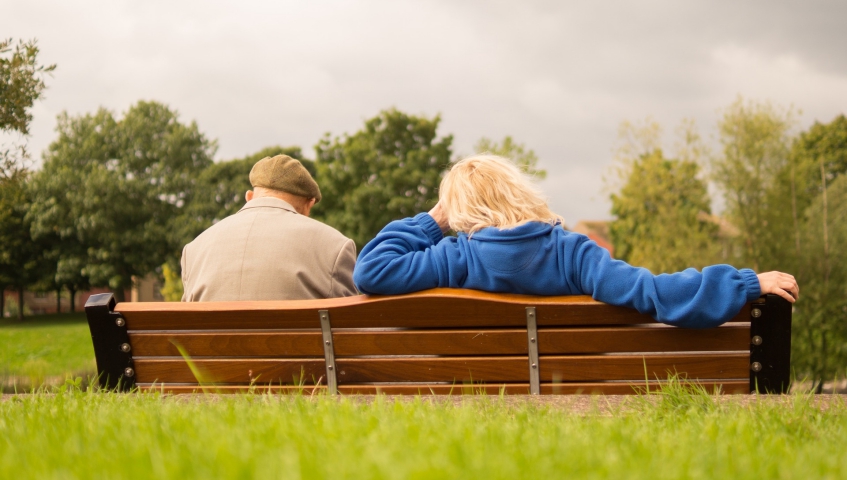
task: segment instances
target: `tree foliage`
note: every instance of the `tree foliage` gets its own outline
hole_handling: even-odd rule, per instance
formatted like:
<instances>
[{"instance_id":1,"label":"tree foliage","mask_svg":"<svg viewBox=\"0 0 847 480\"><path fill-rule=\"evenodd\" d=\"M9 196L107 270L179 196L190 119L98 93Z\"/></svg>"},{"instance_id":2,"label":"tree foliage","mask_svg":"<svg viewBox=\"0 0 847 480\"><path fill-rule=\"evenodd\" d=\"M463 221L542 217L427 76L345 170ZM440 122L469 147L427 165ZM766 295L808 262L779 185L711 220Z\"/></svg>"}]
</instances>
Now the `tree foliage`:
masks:
<instances>
[{"instance_id":1,"label":"tree foliage","mask_svg":"<svg viewBox=\"0 0 847 480\"><path fill-rule=\"evenodd\" d=\"M831 378L836 375L843 375L847 366L847 290L847 213L847 182L844 174L847 170L847 118L842 114L828 124L816 123L797 137L792 146L790 160L779 176L780 182L770 196L781 200L782 205L790 203L791 209L783 208L780 229L785 231L779 257L782 262L790 265L802 288L802 300L795 309L792 345L795 368L803 374L809 374L814 380Z\"/></svg>"},{"instance_id":2,"label":"tree foliage","mask_svg":"<svg viewBox=\"0 0 847 480\"><path fill-rule=\"evenodd\" d=\"M50 273L51 266L49 260L45 255L46 249L44 243L32 240L30 222L27 217L27 209L31 200L25 184L28 173L24 171L17 171L12 176L0 177L0 294L10 287L18 291L18 317L23 318L23 293L26 288L36 283Z\"/></svg>"},{"instance_id":3,"label":"tree foliage","mask_svg":"<svg viewBox=\"0 0 847 480\"><path fill-rule=\"evenodd\" d=\"M807 209L804 216L804 227L801 233L801 253L800 260L803 267L799 280L802 287L803 298L796 311L794 329L795 368L799 371L811 373L814 379L829 379L836 375L843 375L847 366L847 267L847 177L840 174L826 189L826 195L818 195Z\"/></svg>"},{"instance_id":4,"label":"tree foliage","mask_svg":"<svg viewBox=\"0 0 847 480\"><path fill-rule=\"evenodd\" d=\"M85 253L85 264L79 272L94 285L108 285L119 296L129 287L133 276L143 276L153 271L179 248L174 221L194 197L197 172L209 166L216 147L200 133L195 123L181 124L176 113L160 103L142 101L133 106L118 120L106 109L77 117L60 114L58 121L59 138L51 144L45 156L44 167L31 182L35 200L32 207L33 231L37 236L55 234L72 246L69 252L63 252L59 257L76 259L81 246Z\"/></svg>"},{"instance_id":5,"label":"tree foliage","mask_svg":"<svg viewBox=\"0 0 847 480\"><path fill-rule=\"evenodd\" d=\"M432 207L437 200L437 191L442 171L450 163L452 135L437 138L437 129L440 122L439 115L432 119L405 114L395 109L390 109L365 122L364 128L352 135L331 139L328 135L315 146L317 177L323 198L313 211L314 217L327 223L354 240L359 250L392 220L415 215Z\"/></svg>"},{"instance_id":6,"label":"tree foliage","mask_svg":"<svg viewBox=\"0 0 847 480\"><path fill-rule=\"evenodd\" d=\"M790 110L784 112L768 103L746 102L741 97L727 108L718 124L720 139L723 149L722 154L714 158L711 166L716 183L723 192L726 205L725 217L738 228L738 241L742 251L740 265L758 270L778 268L774 261L785 238L785 232L778 227L785 225L782 212L790 211L790 206L783 203L785 199L775 198L768 193L778 191L780 173L788 163L790 139L789 130L793 124L794 113Z\"/></svg>"},{"instance_id":7,"label":"tree foliage","mask_svg":"<svg viewBox=\"0 0 847 480\"><path fill-rule=\"evenodd\" d=\"M616 152L612 178L607 178L607 184L614 190L611 195L612 213L616 218L610 225L610 235L616 256L632 264L645 267L656 273L678 271L691 267L699 268L714 262L719 246L718 227L710 213L710 199L706 182L701 177L701 164L706 152L694 123L689 120L683 121L678 130L680 141L676 147L676 158L667 158L661 147L662 127L649 117L642 123L622 122L618 130L619 142Z\"/></svg>"},{"instance_id":8,"label":"tree foliage","mask_svg":"<svg viewBox=\"0 0 847 480\"><path fill-rule=\"evenodd\" d=\"M699 178L700 168L696 162L665 158L661 149L643 155L630 164L625 183L619 192L612 194L612 213L617 219L610 224L610 233L616 256L632 264L645 267L656 273L679 271L689 267L701 268L711 263L714 257L717 235L717 226L709 221L710 201L705 182Z\"/></svg>"},{"instance_id":9,"label":"tree foliage","mask_svg":"<svg viewBox=\"0 0 847 480\"><path fill-rule=\"evenodd\" d=\"M46 86L44 76L56 69L55 65L44 66L38 63L39 49L35 40L27 42L19 41L12 49L13 39L0 40L0 132L16 132L25 136L29 134L29 125L32 119L31 106L41 97ZM15 170L22 168L21 162L27 155L24 145L1 145L0 150L0 175L13 175Z\"/></svg>"},{"instance_id":10,"label":"tree foliage","mask_svg":"<svg viewBox=\"0 0 847 480\"><path fill-rule=\"evenodd\" d=\"M497 143L486 137L481 138L474 146L475 152L480 153L488 153L504 157L510 159L523 169L527 174L534 176L540 180L545 179L547 174L546 170L536 168L539 160L534 150L528 148L522 143L515 142L511 136L506 136L501 143Z\"/></svg>"}]
</instances>

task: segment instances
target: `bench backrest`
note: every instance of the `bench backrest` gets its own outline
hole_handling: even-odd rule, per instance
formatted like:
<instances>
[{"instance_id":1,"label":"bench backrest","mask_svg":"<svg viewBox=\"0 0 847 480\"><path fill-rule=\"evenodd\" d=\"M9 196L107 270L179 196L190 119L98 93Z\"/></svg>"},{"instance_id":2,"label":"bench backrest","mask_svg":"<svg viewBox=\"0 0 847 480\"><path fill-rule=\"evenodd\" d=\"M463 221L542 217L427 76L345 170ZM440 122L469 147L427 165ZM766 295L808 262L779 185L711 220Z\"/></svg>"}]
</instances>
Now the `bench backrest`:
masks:
<instances>
[{"instance_id":1,"label":"bench backrest","mask_svg":"<svg viewBox=\"0 0 847 480\"><path fill-rule=\"evenodd\" d=\"M626 394L667 379L670 374L727 392L785 392L789 385L791 305L774 295L745 306L733 320L715 329L691 330L665 326L633 310L607 305L584 296L538 297L445 289L437 289L404 296L365 296L318 300L249 302L171 303L116 303L111 294L93 295L86 305L102 387L126 390L133 387L161 389L168 392L270 390L328 390L341 393L434 394L478 392L495 393L589 393Z\"/></svg>"}]
</instances>

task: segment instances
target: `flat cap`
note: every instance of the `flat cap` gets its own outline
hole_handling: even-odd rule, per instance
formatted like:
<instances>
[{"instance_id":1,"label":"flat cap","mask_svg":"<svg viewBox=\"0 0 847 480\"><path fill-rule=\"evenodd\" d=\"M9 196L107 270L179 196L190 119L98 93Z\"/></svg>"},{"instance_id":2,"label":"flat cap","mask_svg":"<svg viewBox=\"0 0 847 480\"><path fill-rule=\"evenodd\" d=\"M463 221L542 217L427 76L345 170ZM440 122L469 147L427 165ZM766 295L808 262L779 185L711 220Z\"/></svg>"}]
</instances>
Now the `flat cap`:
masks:
<instances>
[{"instance_id":1,"label":"flat cap","mask_svg":"<svg viewBox=\"0 0 847 480\"><path fill-rule=\"evenodd\" d=\"M321 194L318 185L300 161L286 155L277 155L273 157L266 157L256 163L251 170L249 177L252 187L262 187L285 192L305 198L315 198L316 202L321 201Z\"/></svg>"}]
</instances>

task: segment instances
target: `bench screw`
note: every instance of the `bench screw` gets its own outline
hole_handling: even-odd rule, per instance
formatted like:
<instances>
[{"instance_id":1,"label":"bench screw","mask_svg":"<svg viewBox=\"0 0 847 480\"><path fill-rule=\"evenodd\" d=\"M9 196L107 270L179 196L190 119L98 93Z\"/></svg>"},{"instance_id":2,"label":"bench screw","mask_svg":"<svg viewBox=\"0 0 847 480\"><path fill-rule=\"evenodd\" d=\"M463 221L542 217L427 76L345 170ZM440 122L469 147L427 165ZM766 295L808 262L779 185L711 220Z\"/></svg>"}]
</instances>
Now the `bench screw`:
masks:
<instances>
[{"instance_id":1,"label":"bench screw","mask_svg":"<svg viewBox=\"0 0 847 480\"><path fill-rule=\"evenodd\" d=\"M530 342L535 343L536 340L535 337L531 337L533 338L530 338Z\"/></svg>"},{"instance_id":2,"label":"bench screw","mask_svg":"<svg viewBox=\"0 0 847 480\"><path fill-rule=\"evenodd\" d=\"M761 336L760 336L757 335L752 337L752 344L757 346L762 344L763 340Z\"/></svg>"},{"instance_id":3,"label":"bench screw","mask_svg":"<svg viewBox=\"0 0 847 480\"><path fill-rule=\"evenodd\" d=\"M753 308L751 314L753 318L757 318L761 317L762 313L760 309L758 308Z\"/></svg>"},{"instance_id":4,"label":"bench screw","mask_svg":"<svg viewBox=\"0 0 847 480\"><path fill-rule=\"evenodd\" d=\"M133 369L128 367L128 368L125 369L124 373L126 377L133 377L135 372L134 371Z\"/></svg>"},{"instance_id":5,"label":"bench screw","mask_svg":"<svg viewBox=\"0 0 847 480\"><path fill-rule=\"evenodd\" d=\"M328 340L326 341L325 342L326 345L330 345L331 342Z\"/></svg>"},{"instance_id":6,"label":"bench screw","mask_svg":"<svg viewBox=\"0 0 847 480\"><path fill-rule=\"evenodd\" d=\"M532 368L537 368L537 364L535 363L533 363L531 364Z\"/></svg>"},{"instance_id":7,"label":"bench screw","mask_svg":"<svg viewBox=\"0 0 847 480\"><path fill-rule=\"evenodd\" d=\"M131 351L131 346L127 343L123 343L120 347L122 352L126 353Z\"/></svg>"},{"instance_id":8,"label":"bench screw","mask_svg":"<svg viewBox=\"0 0 847 480\"><path fill-rule=\"evenodd\" d=\"M119 317L118 317L115 322L118 327L122 327L125 325L125 321L123 318Z\"/></svg>"},{"instance_id":9,"label":"bench screw","mask_svg":"<svg viewBox=\"0 0 847 480\"><path fill-rule=\"evenodd\" d=\"M753 362L751 365L751 370L755 372L758 372L762 370L762 364L759 362Z\"/></svg>"},{"instance_id":10,"label":"bench screw","mask_svg":"<svg viewBox=\"0 0 847 480\"><path fill-rule=\"evenodd\" d=\"M333 370L333 366L332 365L328 365L330 366L327 366L328 371L329 370Z\"/></svg>"}]
</instances>

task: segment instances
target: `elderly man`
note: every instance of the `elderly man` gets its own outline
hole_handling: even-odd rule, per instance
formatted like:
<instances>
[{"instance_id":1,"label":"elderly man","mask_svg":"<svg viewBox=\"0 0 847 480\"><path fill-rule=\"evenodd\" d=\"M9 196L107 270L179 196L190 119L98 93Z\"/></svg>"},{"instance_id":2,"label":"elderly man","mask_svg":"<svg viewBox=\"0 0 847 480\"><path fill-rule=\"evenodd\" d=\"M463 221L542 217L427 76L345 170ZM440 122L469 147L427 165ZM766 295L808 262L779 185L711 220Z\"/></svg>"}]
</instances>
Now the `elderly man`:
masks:
<instances>
[{"instance_id":1,"label":"elderly man","mask_svg":"<svg viewBox=\"0 0 847 480\"><path fill-rule=\"evenodd\" d=\"M181 261L184 290L183 301L217 301L307 299L347 296L357 294L352 278L356 255L354 243L336 230L309 217L310 210L321 198L319 187L299 161L285 155L264 158L255 164L249 176L253 190L245 192L247 203L239 212L222 220L205 231L184 247Z\"/></svg>"}]
</instances>

